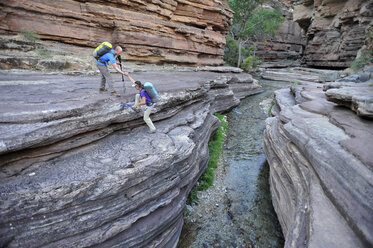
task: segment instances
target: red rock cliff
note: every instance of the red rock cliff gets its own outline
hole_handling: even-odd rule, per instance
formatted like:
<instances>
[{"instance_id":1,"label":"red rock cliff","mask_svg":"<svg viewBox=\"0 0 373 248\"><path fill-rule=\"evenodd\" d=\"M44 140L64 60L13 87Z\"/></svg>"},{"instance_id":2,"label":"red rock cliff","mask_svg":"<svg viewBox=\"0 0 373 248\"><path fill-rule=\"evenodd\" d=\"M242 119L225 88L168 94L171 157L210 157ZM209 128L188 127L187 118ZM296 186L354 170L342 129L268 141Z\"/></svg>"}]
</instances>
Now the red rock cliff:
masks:
<instances>
[{"instance_id":1,"label":"red rock cliff","mask_svg":"<svg viewBox=\"0 0 373 248\"><path fill-rule=\"evenodd\" d=\"M63 0L59 1L41 0L12 0L0 2L0 34L13 34L25 29L34 31L39 34L41 38L66 43L83 46L96 47L101 41L110 41L123 47L125 51L125 59L155 63L175 63L195 65L219 65L223 63L222 57L224 52L225 35L231 24L232 13L227 4L227 0L105 0Z\"/></svg>"}]
</instances>

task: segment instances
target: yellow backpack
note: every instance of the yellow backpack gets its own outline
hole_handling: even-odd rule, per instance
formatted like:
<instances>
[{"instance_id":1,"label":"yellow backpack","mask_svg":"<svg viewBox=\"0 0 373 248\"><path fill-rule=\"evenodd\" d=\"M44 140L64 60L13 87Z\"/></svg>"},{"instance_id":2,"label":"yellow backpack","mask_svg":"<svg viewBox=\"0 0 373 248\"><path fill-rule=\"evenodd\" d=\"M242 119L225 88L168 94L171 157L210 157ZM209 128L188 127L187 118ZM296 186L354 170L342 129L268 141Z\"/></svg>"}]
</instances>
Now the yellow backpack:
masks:
<instances>
[{"instance_id":1,"label":"yellow backpack","mask_svg":"<svg viewBox=\"0 0 373 248\"><path fill-rule=\"evenodd\" d=\"M99 60L100 57L109 52L112 48L112 44L108 42L104 42L102 43L95 49L93 53L93 57L97 60Z\"/></svg>"}]
</instances>

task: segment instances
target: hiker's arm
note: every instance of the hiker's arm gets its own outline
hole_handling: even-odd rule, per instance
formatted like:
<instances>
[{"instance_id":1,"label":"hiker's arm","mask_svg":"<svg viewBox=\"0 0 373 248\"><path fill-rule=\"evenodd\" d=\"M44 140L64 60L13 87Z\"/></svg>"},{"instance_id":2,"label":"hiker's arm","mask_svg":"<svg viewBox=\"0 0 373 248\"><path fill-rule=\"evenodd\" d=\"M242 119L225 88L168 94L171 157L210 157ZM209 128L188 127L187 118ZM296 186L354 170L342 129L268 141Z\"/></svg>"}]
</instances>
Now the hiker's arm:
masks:
<instances>
[{"instance_id":1,"label":"hiker's arm","mask_svg":"<svg viewBox=\"0 0 373 248\"><path fill-rule=\"evenodd\" d=\"M126 76L128 76L128 73L127 72L123 72L119 69L117 64L115 63L112 64L112 65L115 70L122 74Z\"/></svg>"},{"instance_id":2,"label":"hiker's arm","mask_svg":"<svg viewBox=\"0 0 373 248\"><path fill-rule=\"evenodd\" d=\"M126 76L130 79L132 83L135 83L135 81L127 72L127 75Z\"/></svg>"},{"instance_id":3,"label":"hiker's arm","mask_svg":"<svg viewBox=\"0 0 373 248\"><path fill-rule=\"evenodd\" d=\"M146 103L146 97L144 97L146 96L142 97L142 101L141 102L134 105L133 107L136 107L141 105L145 105Z\"/></svg>"}]
</instances>

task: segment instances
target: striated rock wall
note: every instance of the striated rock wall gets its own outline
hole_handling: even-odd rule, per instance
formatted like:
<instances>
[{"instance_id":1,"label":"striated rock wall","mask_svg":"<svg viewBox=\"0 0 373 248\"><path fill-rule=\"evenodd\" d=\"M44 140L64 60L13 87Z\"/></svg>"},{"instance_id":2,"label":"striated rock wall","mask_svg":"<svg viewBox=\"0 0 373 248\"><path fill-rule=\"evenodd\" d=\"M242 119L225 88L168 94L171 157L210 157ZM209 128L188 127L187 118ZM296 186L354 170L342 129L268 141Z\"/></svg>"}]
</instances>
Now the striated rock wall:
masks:
<instances>
[{"instance_id":1,"label":"striated rock wall","mask_svg":"<svg viewBox=\"0 0 373 248\"><path fill-rule=\"evenodd\" d=\"M373 0L301 0L299 1L293 1L293 15L294 21L298 22L306 33L307 42L306 43L303 58L305 65L313 67L334 68L345 68L349 67L359 51L364 45L373 29Z\"/></svg>"},{"instance_id":2,"label":"striated rock wall","mask_svg":"<svg viewBox=\"0 0 373 248\"><path fill-rule=\"evenodd\" d=\"M156 113L151 115L158 132L150 135L142 118L143 114L129 109L120 109L118 104L124 100L99 93L92 86L92 78L34 74L24 75L1 75L0 80L1 103L0 124L0 247L111 247L175 247L182 227L186 197L198 178L206 168L208 160L208 140L218 126L218 119L211 113L228 109L238 104L240 98L260 91L260 86L248 75L221 74L208 72L152 72L132 75L135 79L154 82L162 99L156 106ZM134 97L135 91L126 81L127 90L123 99L128 102ZM119 88L120 84L116 83L114 87Z\"/></svg>"},{"instance_id":3,"label":"striated rock wall","mask_svg":"<svg viewBox=\"0 0 373 248\"><path fill-rule=\"evenodd\" d=\"M275 92L275 105L272 109L273 117L266 119L266 128L264 132L264 148L270 167L270 180L273 203L281 225L286 240L285 247L373 247L373 158L371 154L373 147L373 130L372 109L373 89L372 82L359 85L345 83L341 84L331 83L325 86L323 92L323 85L309 81L302 85L295 86ZM338 105L334 102L350 107L358 113L362 118L349 109Z\"/></svg>"},{"instance_id":4,"label":"striated rock wall","mask_svg":"<svg viewBox=\"0 0 373 248\"><path fill-rule=\"evenodd\" d=\"M268 34L254 42L257 48L255 55L259 57L263 62L259 67L268 68L280 68L300 65L300 60L303 52L304 40L304 33L298 23L293 20L293 16L291 12L289 12L290 7L282 2L276 0L261 6L264 8L270 10L280 9L285 19L279 28L275 31L274 36ZM251 42L247 47L252 46Z\"/></svg>"},{"instance_id":5,"label":"striated rock wall","mask_svg":"<svg viewBox=\"0 0 373 248\"><path fill-rule=\"evenodd\" d=\"M26 0L12 0L0 2L0 34L14 34L26 29L35 31L43 39L83 46L95 47L103 41L110 41L123 47L125 51L124 59L128 60L141 61L152 63L175 63L197 65L219 65L223 63L222 59L226 33L231 24L232 13L227 4L227 0L205 0L201 1L189 0L154 0L150 1L138 0L111 0L107 1L99 0L92 1L76 0L72 1Z\"/></svg>"},{"instance_id":6,"label":"striated rock wall","mask_svg":"<svg viewBox=\"0 0 373 248\"><path fill-rule=\"evenodd\" d=\"M300 60L303 52L304 41L303 38L303 33L298 23L294 22L292 19L292 15L285 10L284 10L286 19L276 32L274 37L268 37L265 42L256 42L258 50L255 55L259 56L264 62L276 62L277 66L272 67L284 67L289 66L295 64L300 64L295 62L296 60ZM269 63L264 66L270 67Z\"/></svg>"}]
</instances>

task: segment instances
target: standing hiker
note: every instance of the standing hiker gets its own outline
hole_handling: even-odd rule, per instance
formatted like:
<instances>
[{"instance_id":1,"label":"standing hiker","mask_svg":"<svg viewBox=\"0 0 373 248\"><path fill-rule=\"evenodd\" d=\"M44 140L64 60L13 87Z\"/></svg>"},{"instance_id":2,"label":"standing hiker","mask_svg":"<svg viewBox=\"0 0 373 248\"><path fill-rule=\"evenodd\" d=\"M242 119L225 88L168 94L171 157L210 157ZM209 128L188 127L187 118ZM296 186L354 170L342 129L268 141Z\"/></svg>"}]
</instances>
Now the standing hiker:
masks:
<instances>
[{"instance_id":1,"label":"standing hiker","mask_svg":"<svg viewBox=\"0 0 373 248\"><path fill-rule=\"evenodd\" d=\"M112 45L108 42L103 42L100 46L96 48L93 54L94 58L95 56L97 66L101 74L101 83L99 91L101 92L108 91L105 87L106 82L109 90L113 96L117 96L117 97L121 96L114 90L113 84L113 80L108 68L107 69L107 64L111 64L115 70L122 74L123 75L128 76L128 73L120 70L115 60L115 56L119 56L122 52L122 48L118 45L115 49L112 49Z\"/></svg>"},{"instance_id":2,"label":"standing hiker","mask_svg":"<svg viewBox=\"0 0 373 248\"><path fill-rule=\"evenodd\" d=\"M146 105L144 106L146 106L146 110L145 110L143 119L148 126L150 130L150 133L155 133L156 129L152 121L149 116L150 116L151 112L153 109L155 104L152 100L147 92L145 91L144 86L140 81L135 81L128 73L127 76L131 81L133 84L132 86L139 90L139 94L136 94L135 99L135 103L132 107L135 111L138 106ZM127 104L125 104L121 106L125 106Z\"/></svg>"}]
</instances>

